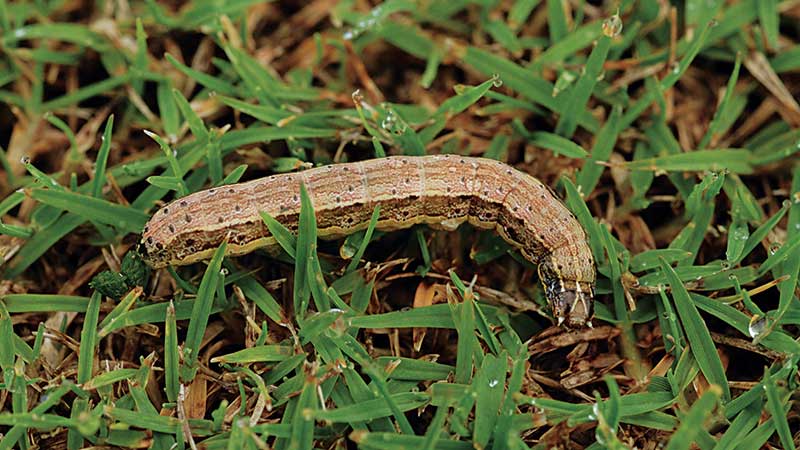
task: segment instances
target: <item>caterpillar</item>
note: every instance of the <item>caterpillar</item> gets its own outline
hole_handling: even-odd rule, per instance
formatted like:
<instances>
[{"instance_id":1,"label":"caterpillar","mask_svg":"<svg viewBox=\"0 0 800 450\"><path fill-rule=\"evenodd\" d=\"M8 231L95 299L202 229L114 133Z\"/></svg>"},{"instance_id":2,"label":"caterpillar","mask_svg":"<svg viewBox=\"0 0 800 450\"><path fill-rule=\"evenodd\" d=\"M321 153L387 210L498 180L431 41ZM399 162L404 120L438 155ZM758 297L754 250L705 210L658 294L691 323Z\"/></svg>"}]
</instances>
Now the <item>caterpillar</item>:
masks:
<instances>
[{"instance_id":1,"label":"caterpillar","mask_svg":"<svg viewBox=\"0 0 800 450\"><path fill-rule=\"evenodd\" d=\"M275 175L247 182L206 189L176 200L158 210L145 226L142 237L145 261L154 268L188 264L209 258L224 240L228 240L227 255L242 255L256 249L278 245L259 215L263 210L291 231L297 233L300 206L300 185L305 185L315 211L319 237L325 239L341 238L367 227L375 205L381 205L376 229L388 231L407 228L417 224L426 224L438 229L453 230L466 221L479 229L493 229L528 260L537 265L547 301L559 323L571 327L591 326L596 268L586 235L577 220L548 187L533 177L497 160L453 155L398 156L355 162L329 165L293 173Z\"/></svg>"}]
</instances>

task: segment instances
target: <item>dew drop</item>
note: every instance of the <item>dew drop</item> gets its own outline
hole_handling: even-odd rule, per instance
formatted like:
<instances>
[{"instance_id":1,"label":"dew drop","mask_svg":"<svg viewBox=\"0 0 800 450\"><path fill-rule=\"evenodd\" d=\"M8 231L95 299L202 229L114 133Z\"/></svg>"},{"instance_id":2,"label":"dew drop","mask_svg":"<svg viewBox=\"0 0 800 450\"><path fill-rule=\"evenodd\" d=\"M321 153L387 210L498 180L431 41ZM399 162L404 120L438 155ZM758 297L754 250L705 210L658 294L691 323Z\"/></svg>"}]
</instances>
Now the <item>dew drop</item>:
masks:
<instances>
[{"instance_id":1,"label":"dew drop","mask_svg":"<svg viewBox=\"0 0 800 450\"><path fill-rule=\"evenodd\" d=\"M489 388L493 388L497 386L498 384L498 380L496 379L492 379L494 380L490 380L488 384Z\"/></svg>"},{"instance_id":2,"label":"dew drop","mask_svg":"<svg viewBox=\"0 0 800 450\"><path fill-rule=\"evenodd\" d=\"M21 157L20 161L23 165L27 165L31 163L31 161L30 157L26 156L22 156L24 157Z\"/></svg>"},{"instance_id":3,"label":"dew drop","mask_svg":"<svg viewBox=\"0 0 800 450\"><path fill-rule=\"evenodd\" d=\"M396 119L393 111L390 110L387 114L385 118L382 120L381 125L382 128L388 131L390 131L394 128L396 123Z\"/></svg>"},{"instance_id":4,"label":"dew drop","mask_svg":"<svg viewBox=\"0 0 800 450\"><path fill-rule=\"evenodd\" d=\"M751 319L748 326L748 333L750 337L754 339L762 335L767 329L767 322L766 317L755 314Z\"/></svg>"},{"instance_id":5,"label":"dew drop","mask_svg":"<svg viewBox=\"0 0 800 450\"><path fill-rule=\"evenodd\" d=\"M604 35L612 38L620 35L622 31L623 27L623 23L619 15L616 14L604 20L602 26L602 30Z\"/></svg>"}]
</instances>

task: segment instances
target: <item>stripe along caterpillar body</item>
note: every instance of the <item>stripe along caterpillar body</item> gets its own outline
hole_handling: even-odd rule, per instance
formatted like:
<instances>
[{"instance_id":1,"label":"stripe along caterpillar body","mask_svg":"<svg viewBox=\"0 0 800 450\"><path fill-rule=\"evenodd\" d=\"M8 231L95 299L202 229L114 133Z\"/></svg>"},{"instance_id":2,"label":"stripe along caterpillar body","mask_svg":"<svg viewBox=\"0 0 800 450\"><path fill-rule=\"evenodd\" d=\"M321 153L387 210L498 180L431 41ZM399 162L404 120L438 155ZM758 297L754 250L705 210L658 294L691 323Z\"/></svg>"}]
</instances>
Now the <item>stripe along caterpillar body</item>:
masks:
<instances>
[{"instance_id":1,"label":"stripe along caterpillar body","mask_svg":"<svg viewBox=\"0 0 800 450\"><path fill-rule=\"evenodd\" d=\"M480 229L496 229L499 235L519 250L525 258L536 264L549 303L558 321L572 327L590 325L596 268L584 231L575 218L547 187L538 180L503 163L490 159L449 155L415 157L396 156L359 162L330 165L293 173L275 175L243 183L207 189L176 200L155 213L145 228L142 239L146 253L145 260L154 268L187 264L210 258L217 247L228 238L227 255L239 255L277 244L260 217L260 210L268 213L293 232L297 232L300 207L300 185L304 182L316 214L319 237L325 239L341 238L367 227L375 206L380 204L379 230L398 230L420 223L452 231L465 221Z\"/></svg>"}]
</instances>

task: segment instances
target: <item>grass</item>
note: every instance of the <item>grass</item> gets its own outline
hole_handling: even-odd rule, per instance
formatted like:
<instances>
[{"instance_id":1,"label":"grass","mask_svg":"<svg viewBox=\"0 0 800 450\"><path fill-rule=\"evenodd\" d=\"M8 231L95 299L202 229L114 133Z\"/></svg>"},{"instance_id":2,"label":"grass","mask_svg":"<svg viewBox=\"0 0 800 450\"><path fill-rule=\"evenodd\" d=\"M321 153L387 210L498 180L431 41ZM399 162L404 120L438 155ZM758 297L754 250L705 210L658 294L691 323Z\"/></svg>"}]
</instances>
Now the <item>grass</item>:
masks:
<instances>
[{"instance_id":1,"label":"grass","mask_svg":"<svg viewBox=\"0 0 800 450\"><path fill-rule=\"evenodd\" d=\"M800 425L797 402L800 312L796 279L800 270L800 163L797 5L771 0L659 2L618 2L605 8L583 1L313 2L187 1L179 10L154 2L95 2L81 8L61 1L0 2L0 191L0 271L0 449L112 447L297 450L311 448L407 449L635 448L710 449L797 448ZM222 245L210 262L148 273L132 255L144 224L160 204L202 189L313 166L399 154L467 153L507 161L557 189L586 231L599 269L594 328L570 332L553 326L533 267L495 235L465 227L450 233L421 228L390 233L374 230L381 211L376 207L369 228L338 242L318 242L315 216L304 190L297 234L267 215L262 218L280 245L274 252L227 259Z\"/></svg>"}]
</instances>

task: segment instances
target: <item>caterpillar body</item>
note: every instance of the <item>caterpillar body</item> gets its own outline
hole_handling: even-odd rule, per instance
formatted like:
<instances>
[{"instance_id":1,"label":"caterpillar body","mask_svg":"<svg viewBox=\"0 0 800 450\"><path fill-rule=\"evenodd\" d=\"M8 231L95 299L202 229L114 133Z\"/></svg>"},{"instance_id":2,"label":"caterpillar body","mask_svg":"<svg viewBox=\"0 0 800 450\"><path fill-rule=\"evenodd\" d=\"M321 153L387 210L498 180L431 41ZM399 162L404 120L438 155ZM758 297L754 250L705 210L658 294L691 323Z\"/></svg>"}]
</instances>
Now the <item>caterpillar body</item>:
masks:
<instances>
[{"instance_id":1,"label":"caterpillar body","mask_svg":"<svg viewBox=\"0 0 800 450\"><path fill-rule=\"evenodd\" d=\"M300 207L300 185L305 185L315 211L319 238L338 239L367 227L375 205L381 205L377 229L387 231L407 228L417 223L452 231L465 221L480 229L494 229L505 240L517 248L525 258L536 264L546 297L558 321L572 327L590 325L596 269L584 230L562 202L539 180L497 160L453 155L416 156L398 156L325 166L293 173L275 175L247 182L200 191L174 201L158 210L145 227L142 238L146 261L154 268L188 264L209 258L224 240L228 240L227 255L241 255L259 248L277 246L258 212L265 211L293 232L297 232Z\"/></svg>"}]
</instances>

